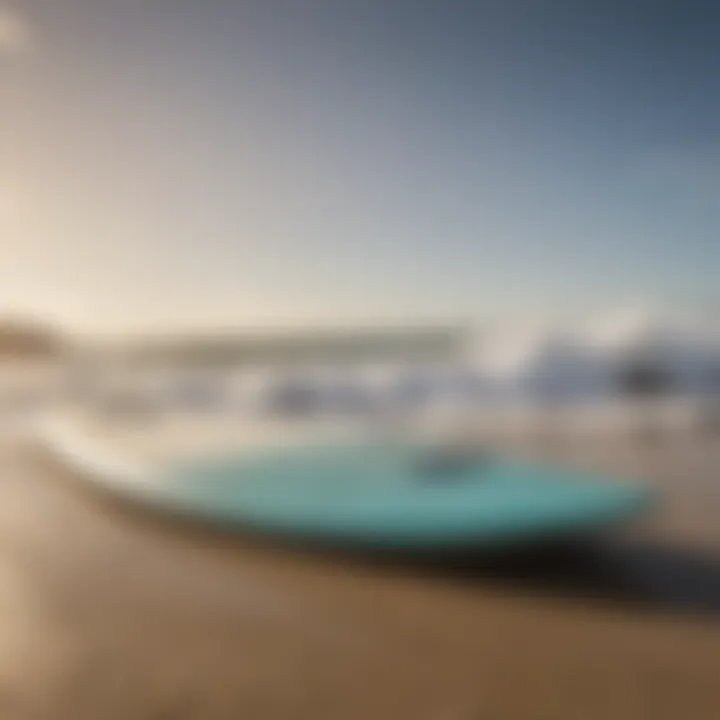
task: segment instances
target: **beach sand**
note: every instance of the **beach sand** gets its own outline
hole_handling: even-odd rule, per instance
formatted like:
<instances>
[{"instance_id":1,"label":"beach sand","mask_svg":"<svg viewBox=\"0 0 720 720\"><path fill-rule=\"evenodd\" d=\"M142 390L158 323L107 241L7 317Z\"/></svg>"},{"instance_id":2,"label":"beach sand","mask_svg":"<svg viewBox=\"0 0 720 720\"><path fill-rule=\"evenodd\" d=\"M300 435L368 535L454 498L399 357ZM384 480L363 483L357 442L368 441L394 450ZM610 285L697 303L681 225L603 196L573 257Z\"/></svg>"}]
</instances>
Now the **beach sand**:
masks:
<instances>
[{"instance_id":1,"label":"beach sand","mask_svg":"<svg viewBox=\"0 0 720 720\"><path fill-rule=\"evenodd\" d=\"M135 510L95 492L51 459L12 443L3 444L0 489L0 715L5 720L207 720L268 719L559 720L612 720L716 719L720 713L720 441L685 438L653 445L591 441L569 444L547 439L515 449L582 467L648 478L665 492L665 501L652 518L598 545L508 559L462 558L443 563L418 563L334 556L278 546Z\"/></svg>"}]
</instances>

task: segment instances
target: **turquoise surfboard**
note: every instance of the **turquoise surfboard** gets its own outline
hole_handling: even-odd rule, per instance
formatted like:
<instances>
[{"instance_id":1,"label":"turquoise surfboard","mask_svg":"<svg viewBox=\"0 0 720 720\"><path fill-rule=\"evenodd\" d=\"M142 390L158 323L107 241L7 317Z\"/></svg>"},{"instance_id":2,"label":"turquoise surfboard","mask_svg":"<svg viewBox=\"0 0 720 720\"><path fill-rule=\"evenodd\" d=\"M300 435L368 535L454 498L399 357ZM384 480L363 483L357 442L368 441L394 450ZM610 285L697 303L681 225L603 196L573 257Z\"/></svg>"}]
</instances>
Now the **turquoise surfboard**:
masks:
<instances>
[{"instance_id":1,"label":"turquoise surfboard","mask_svg":"<svg viewBox=\"0 0 720 720\"><path fill-rule=\"evenodd\" d=\"M153 498L195 515L265 533L341 544L403 549L419 549L507 545L582 533L627 520L643 512L651 504L653 493L639 485L491 456L456 463L439 461L420 447L375 444L371 445L302 447L249 455L227 455L196 460L169 468L153 482Z\"/></svg>"}]
</instances>

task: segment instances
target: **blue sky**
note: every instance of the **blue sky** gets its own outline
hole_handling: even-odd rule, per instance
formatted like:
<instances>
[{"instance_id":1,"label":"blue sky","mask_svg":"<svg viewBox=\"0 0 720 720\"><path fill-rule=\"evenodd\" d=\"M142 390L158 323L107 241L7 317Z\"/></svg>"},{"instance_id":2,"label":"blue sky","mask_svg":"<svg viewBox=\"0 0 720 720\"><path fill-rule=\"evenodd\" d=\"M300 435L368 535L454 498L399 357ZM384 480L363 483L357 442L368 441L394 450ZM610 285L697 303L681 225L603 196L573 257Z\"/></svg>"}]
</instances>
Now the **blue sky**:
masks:
<instances>
[{"instance_id":1,"label":"blue sky","mask_svg":"<svg viewBox=\"0 0 720 720\"><path fill-rule=\"evenodd\" d=\"M597 0L593 2L370 0L52 0L0 1L0 308L48 314L83 329L142 329L169 325L299 323L543 315L563 317L641 301L666 306L706 307L718 303L720 187L720 11L712 3Z\"/></svg>"}]
</instances>

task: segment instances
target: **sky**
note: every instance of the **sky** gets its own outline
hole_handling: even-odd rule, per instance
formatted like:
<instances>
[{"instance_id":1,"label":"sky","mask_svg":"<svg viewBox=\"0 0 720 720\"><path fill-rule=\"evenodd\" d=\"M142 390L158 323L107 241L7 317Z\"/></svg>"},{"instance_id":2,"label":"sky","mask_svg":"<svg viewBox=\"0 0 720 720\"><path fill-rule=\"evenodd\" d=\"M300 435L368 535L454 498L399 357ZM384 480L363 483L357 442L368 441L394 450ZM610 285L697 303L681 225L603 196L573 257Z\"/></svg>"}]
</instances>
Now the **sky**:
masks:
<instances>
[{"instance_id":1,"label":"sky","mask_svg":"<svg viewBox=\"0 0 720 720\"><path fill-rule=\"evenodd\" d=\"M665 307L720 308L720 42L720 7L711 2L650 0L234 0L0 0L0 313L34 313L86 331L128 331L197 326L387 322L577 315L640 302Z\"/></svg>"}]
</instances>

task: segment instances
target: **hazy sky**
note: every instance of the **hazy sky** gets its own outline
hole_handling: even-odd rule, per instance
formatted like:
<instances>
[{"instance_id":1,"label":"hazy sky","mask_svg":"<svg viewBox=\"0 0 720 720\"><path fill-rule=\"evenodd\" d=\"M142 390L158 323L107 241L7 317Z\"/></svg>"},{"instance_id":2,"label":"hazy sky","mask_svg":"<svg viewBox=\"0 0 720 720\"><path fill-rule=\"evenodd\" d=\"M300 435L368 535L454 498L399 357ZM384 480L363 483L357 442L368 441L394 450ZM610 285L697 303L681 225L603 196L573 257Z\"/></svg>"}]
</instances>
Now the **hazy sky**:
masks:
<instances>
[{"instance_id":1,"label":"hazy sky","mask_svg":"<svg viewBox=\"0 0 720 720\"><path fill-rule=\"evenodd\" d=\"M99 0L0 0L0 309L46 313L80 328L138 329L173 324L345 321L372 319L487 317L505 313L561 315L641 300L673 306L720 302L720 8L715 2L606 0Z\"/></svg>"}]
</instances>

